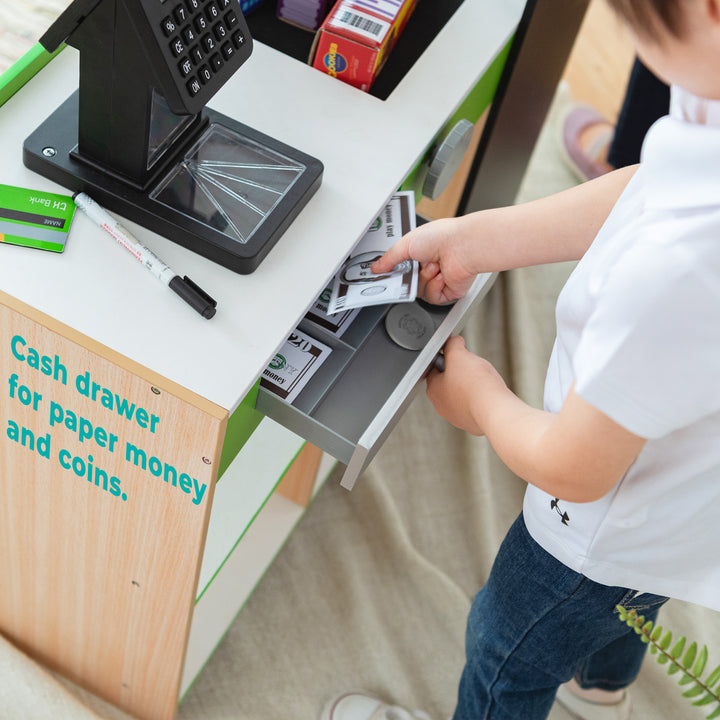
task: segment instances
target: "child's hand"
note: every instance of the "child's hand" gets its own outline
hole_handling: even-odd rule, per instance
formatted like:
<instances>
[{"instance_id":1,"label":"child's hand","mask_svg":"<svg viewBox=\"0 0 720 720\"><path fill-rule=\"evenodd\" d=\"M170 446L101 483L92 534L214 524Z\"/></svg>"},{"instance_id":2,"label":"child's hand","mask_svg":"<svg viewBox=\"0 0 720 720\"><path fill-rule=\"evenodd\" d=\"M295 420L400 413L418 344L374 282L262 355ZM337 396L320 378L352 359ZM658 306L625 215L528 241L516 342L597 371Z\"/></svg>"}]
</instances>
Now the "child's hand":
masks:
<instances>
[{"instance_id":1,"label":"child's hand","mask_svg":"<svg viewBox=\"0 0 720 720\"><path fill-rule=\"evenodd\" d=\"M389 271L398 264L408 259L419 261L421 265L418 284L418 296L434 304L446 304L464 296L472 284L476 274L469 269L467 259L463 257L462 249L456 240L455 219L441 219L420 226L403 237L378 260L372 265L372 271L378 274Z\"/></svg>"},{"instance_id":2,"label":"child's hand","mask_svg":"<svg viewBox=\"0 0 720 720\"><path fill-rule=\"evenodd\" d=\"M427 395L438 413L452 424L475 435L485 435L482 416L498 390L504 393L507 389L505 382L489 362L466 349L464 339L459 335L448 340L444 347L445 367L444 373L433 369L427 379Z\"/></svg>"}]
</instances>

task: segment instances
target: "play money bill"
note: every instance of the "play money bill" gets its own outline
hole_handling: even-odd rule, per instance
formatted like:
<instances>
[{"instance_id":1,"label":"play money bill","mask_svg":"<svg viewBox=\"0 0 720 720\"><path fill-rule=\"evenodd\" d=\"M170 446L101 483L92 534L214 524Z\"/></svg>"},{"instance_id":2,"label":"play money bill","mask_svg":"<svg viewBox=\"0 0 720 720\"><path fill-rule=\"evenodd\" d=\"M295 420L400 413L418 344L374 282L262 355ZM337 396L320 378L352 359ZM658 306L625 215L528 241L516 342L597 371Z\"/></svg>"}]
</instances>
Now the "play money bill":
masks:
<instances>
[{"instance_id":1,"label":"play money bill","mask_svg":"<svg viewBox=\"0 0 720 720\"><path fill-rule=\"evenodd\" d=\"M339 313L329 314L329 304L332 291L332 287L326 287L307 313L304 318L331 333L336 337L341 337L361 310L358 308L350 309Z\"/></svg>"},{"instance_id":2,"label":"play money bill","mask_svg":"<svg viewBox=\"0 0 720 720\"><path fill-rule=\"evenodd\" d=\"M294 330L263 372L261 378L261 386L275 394L282 399L290 403L295 399L329 355L331 348L298 330Z\"/></svg>"},{"instance_id":3,"label":"play money bill","mask_svg":"<svg viewBox=\"0 0 720 720\"><path fill-rule=\"evenodd\" d=\"M404 261L387 273L375 275L370 269L373 263L400 238L415 227L415 211L414 194L411 190L394 194L381 214L357 244L334 279L328 311L331 315L348 309L373 305L415 301L418 278L418 263L411 260Z\"/></svg>"}]
</instances>

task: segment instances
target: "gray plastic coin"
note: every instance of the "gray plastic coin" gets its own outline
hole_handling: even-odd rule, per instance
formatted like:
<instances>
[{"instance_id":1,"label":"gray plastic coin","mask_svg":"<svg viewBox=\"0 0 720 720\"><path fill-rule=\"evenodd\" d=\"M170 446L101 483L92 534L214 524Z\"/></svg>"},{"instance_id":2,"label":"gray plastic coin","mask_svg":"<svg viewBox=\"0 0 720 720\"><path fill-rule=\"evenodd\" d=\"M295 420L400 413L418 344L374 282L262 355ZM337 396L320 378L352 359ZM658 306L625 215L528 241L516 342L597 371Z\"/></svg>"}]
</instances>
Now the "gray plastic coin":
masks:
<instances>
[{"instance_id":1,"label":"gray plastic coin","mask_svg":"<svg viewBox=\"0 0 720 720\"><path fill-rule=\"evenodd\" d=\"M394 305L385 316L385 326L389 336L398 346L411 350L419 350L423 348L433 335L435 328L432 318L429 313L414 302Z\"/></svg>"}]
</instances>

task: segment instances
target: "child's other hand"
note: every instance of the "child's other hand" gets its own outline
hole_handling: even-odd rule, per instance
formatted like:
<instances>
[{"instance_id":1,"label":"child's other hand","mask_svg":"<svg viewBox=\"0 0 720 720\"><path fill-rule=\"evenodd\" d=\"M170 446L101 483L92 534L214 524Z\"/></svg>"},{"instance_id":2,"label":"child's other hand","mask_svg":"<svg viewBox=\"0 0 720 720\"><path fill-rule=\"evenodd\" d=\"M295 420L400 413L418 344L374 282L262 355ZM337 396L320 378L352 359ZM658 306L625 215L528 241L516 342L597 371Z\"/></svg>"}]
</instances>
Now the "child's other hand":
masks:
<instances>
[{"instance_id":1,"label":"child's other hand","mask_svg":"<svg viewBox=\"0 0 720 720\"><path fill-rule=\"evenodd\" d=\"M434 304L445 304L463 297L471 286L476 274L470 270L457 238L454 219L441 219L422 225L399 239L371 268L377 274L389 271L404 260L411 259L421 262L418 284L418 296Z\"/></svg>"},{"instance_id":2,"label":"child's other hand","mask_svg":"<svg viewBox=\"0 0 720 720\"><path fill-rule=\"evenodd\" d=\"M432 370L427 379L427 394L439 415L457 427L475 435L485 435L482 418L496 391L506 392L507 388L501 376L489 362L467 350L464 339L459 335L449 339L444 347L445 363L445 371Z\"/></svg>"}]
</instances>

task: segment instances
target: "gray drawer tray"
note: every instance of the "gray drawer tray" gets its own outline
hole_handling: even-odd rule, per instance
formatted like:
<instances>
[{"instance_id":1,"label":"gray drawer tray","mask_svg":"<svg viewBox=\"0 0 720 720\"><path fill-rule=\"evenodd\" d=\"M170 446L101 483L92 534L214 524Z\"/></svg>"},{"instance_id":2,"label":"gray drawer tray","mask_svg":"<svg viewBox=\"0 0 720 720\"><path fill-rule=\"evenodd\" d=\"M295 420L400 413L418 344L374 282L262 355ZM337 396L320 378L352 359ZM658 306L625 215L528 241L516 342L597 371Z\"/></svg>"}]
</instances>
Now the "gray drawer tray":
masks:
<instances>
[{"instance_id":1,"label":"gray drawer tray","mask_svg":"<svg viewBox=\"0 0 720 720\"><path fill-rule=\"evenodd\" d=\"M379 449L418 390L428 369L448 338L461 329L471 308L485 296L494 282L495 274L480 275L467 295L452 306L426 308L431 314L435 323L435 334L421 351L411 351L400 347L389 338L383 322L387 306L363 309L340 339L325 333L315 325L302 322L298 328L332 347L334 351L291 405L260 387L256 408L262 412L347 465L341 484L349 490Z\"/></svg>"}]
</instances>

